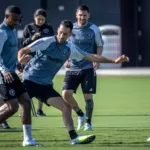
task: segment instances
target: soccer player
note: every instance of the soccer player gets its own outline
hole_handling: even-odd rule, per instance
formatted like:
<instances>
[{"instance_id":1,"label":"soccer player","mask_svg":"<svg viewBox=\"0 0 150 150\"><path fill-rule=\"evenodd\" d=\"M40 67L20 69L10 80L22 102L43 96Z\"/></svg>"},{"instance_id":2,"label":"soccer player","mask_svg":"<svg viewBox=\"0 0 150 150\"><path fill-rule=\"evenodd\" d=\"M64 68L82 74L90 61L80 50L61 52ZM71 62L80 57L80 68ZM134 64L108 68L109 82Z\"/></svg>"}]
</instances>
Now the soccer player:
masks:
<instances>
[{"instance_id":1,"label":"soccer player","mask_svg":"<svg viewBox=\"0 0 150 150\"><path fill-rule=\"evenodd\" d=\"M43 9L37 9L34 14L34 22L26 25L23 31L22 45L24 47L30 44L36 40L43 37L53 36L54 34L54 33L53 29L51 25L47 23L47 15L45 10ZM38 103L37 116L46 116L46 115L43 111L42 109L43 105L43 104L39 99ZM35 53L32 53L32 57L34 54Z\"/></svg>"},{"instance_id":2,"label":"soccer player","mask_svg":"<svg viewBox=\"0 0 150 150\"><path fill-rule=\"evenodd\" d=\"M70 57L77 60L84 59L95 62L118 63L125 62L123 61L128 61L128 59L125 55L121 56L115 60L106 58L101 56L90 54L84 52L78 48L73 44L67 41L68 37L72 34L73 25L71 21L65 20L60 23L58 30L58 34L55 36L42 38L23 48L18 52L18 61L22 64L26 64L26 59L23 59L29 54L27 53L36 52L36 55L28 62L23 71L23 75L22 76L24 81L23 82L29 94L30 98L35 97L40 98L45 104L50 105L62 111L63 120L71 139L71 144L77 144L88 143L92 142L95 138L95 135L87 135L79 136L76 132L74 128L71 111L72 110L71 106L67 104L67 103L61 96L53 87L53 83L52 81L56 74L63 65L69 58Z\"/></svg>"},{"instance_id":3,"label":"soccer player","mask_svg":"<svg viewBox=\"0 0 150 150\"><path fill-rule=\"evenodd\" d=\"M91 130L92 130L92 125L91 123L94 105L93 96L96 92L96 76L95 69L99 68L100 64L98 63L93 63L89 61L84 59L79 61L72 59L70 59L69 62L67 60L65 66L68 68L65 75L63 89L63 97L73 108L74 109L78 116L78 123L77 130L80 130L81 128L84 124L85 122L84 131ZM87 21L89 20L90 14L89 9L86 5L82 5L77 8L76 14L77 22L74 23L74 25L71 37L68 39L77 46L84 51L92 54L96 53L99 55L103 54L102 53L103 47L103 42L99 28L94 24ZM82 85L81 86L85 101L86 105L85 104L86 116L86 122L85 119L85 115L77 103L73 96L73 93L76 92L76 91L80 83Z\"/></svg>"},{"instance_id":4,"label":"soccer player","mask_svg":"<svg viewBox=\"0 0 150 150\"><path fill-rule=\"evenodd\" d=\"M23 146L33 145L37 145L37 143L33 138L32 140L31 127L31 106L30 99L22 83L19 78L15 72L17 59L18 47L17 37L15 27L17 25L20 23L22 17L20 8L16 6L12 5L13 6L8 6L5 11L5 17L3 22L0 26L0 97L6 102L1 106L0 107L0 123L1 123L13 115L17 112L19 107L18 102L19 102L22 108L22 112L21 119L23 126L23 133L24 137L23 142Z\"/></svg>"}]
</instances>

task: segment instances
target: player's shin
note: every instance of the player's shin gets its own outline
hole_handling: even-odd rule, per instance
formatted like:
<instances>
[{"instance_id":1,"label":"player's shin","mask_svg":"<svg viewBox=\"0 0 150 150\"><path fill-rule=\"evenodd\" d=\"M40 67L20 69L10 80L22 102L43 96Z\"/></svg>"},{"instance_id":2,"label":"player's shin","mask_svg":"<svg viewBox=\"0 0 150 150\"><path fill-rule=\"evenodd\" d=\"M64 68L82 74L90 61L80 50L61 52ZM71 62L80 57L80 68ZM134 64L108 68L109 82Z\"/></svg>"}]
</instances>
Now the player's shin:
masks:
<instances>
[{"instance_id":1,"label":"player's shin","mask_svg":"<svg viewBox=\"0 0 150 150\"><path fill-rule=\"evenodd\" d=\"M62 92L63 97L72 108L74 110L78 116L83 117L84 115L83 111L81 110L77 102L74 98L73 95L73 91L71 91L63 90L63 94Z\"/></svg>"},{"instance_id":2,"label":"player's shin","mask_svg":"<svg viewBox=\"0 0 150 150\"><path fill-rule=\"evenodd\" d=\"M67 105L65 107L64 105L62 112L64 124L66 125L68 131L74 130L74 125L72 117L72 114L71 107Z\"/></svg>"},{"instance_id":3,"label":"player's shin","mask_svg":"<svg viewBox=\"0 0 150 150\"><path fill-rule=\"evenodd\" d=\"M21 118L22 124L31 124L31 101L27 93L23 93L19 98L18 100L21 106Z\"/></svg>"},{"instance_id":4,"label":"player's shin","mask_svg":"<svg viewBox=\"0 0 150 150\"><path fill-rule=\"evenodd\" d=\"M32 139L32 132L31 117L31 102L27 93L25 93L21 95L19 99L19 102L21 106L21 120L23 125L23 129L24 141L28 141Z\"/></svg>"},{"instance_id":5,"label":"player's shin","mask_svg":"<svg viewBox=\"0 0 150 150\"><path fill-rule=\"evenodd\" d=\"M91 121L93 112L94 104L93 99L90 99L86 100L86 108L85 106L86 112L86 123L89 123L91 126Z\"/></svg>"}]
</instances>

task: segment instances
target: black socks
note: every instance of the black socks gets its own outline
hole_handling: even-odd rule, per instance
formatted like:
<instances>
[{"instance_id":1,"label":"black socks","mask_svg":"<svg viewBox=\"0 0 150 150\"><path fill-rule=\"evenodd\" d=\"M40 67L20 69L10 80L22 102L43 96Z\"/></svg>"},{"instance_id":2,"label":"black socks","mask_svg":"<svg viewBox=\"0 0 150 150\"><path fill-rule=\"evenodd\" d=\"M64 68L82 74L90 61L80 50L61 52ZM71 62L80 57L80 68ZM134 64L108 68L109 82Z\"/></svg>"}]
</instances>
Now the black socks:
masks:
<instances>
[{"instance_id":1,"label":"black socks","mask_svg":"<svg viewBox=\"0 0 150 150\"><path fill-rule=\"evenodd\" d=\"M75 130L71 130L70 132L69 130L69 133L71 140L76 138L78 135Z\"/></svg>"}]
</instances>

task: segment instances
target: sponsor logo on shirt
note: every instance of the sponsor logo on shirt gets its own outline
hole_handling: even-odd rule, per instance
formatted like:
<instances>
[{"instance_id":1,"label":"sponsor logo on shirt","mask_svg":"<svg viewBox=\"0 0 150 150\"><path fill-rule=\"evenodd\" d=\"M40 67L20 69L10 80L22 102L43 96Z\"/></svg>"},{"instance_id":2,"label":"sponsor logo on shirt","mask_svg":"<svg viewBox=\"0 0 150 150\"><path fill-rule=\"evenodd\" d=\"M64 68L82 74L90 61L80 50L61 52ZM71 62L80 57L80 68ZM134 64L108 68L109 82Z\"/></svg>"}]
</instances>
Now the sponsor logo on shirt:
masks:
<instances>
[{"instance_id":1,"label":"sponsor logo on shirt","mask_svg":"<svg viewBox=\"0 0 150 150\"><path fill-rule=\"evenodd\" d=\"M66 74L69 75L79 75L80 73L80 71L67 71Z\"/></svg>"}]
</instances>

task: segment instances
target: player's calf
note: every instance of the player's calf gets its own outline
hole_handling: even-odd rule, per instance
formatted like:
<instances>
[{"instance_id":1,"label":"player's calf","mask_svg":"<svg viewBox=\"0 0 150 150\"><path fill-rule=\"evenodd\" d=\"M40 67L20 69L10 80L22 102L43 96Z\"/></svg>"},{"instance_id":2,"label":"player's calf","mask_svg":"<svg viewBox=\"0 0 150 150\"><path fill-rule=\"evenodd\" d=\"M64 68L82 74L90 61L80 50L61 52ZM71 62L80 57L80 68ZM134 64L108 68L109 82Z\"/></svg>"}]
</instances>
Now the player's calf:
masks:
<instances>
[{"instance_id":1,"label":"player's calf","mask_svg":"<svg viewBox=\"0 0 150 150\"><path fill-rule=\"evenodd\" d=\"M0 108L0 123L1 123L13 115L18 111L19 107L17 99L15 99L7 101L7 103L3 104Z\"/></svg>"},{"instance_id":2,"label":"player's calf","mask_svg":"<svg viewBox=\"0 0 150 150\"><path fill-rule=\"evenodd\" d=\"M21 116L22 122L24 124L31 124L31 101L27 93L22 94L19 98L19 102L21 106L22 110L21 114L22 112Z\"/></svg>"}]
</instances>

